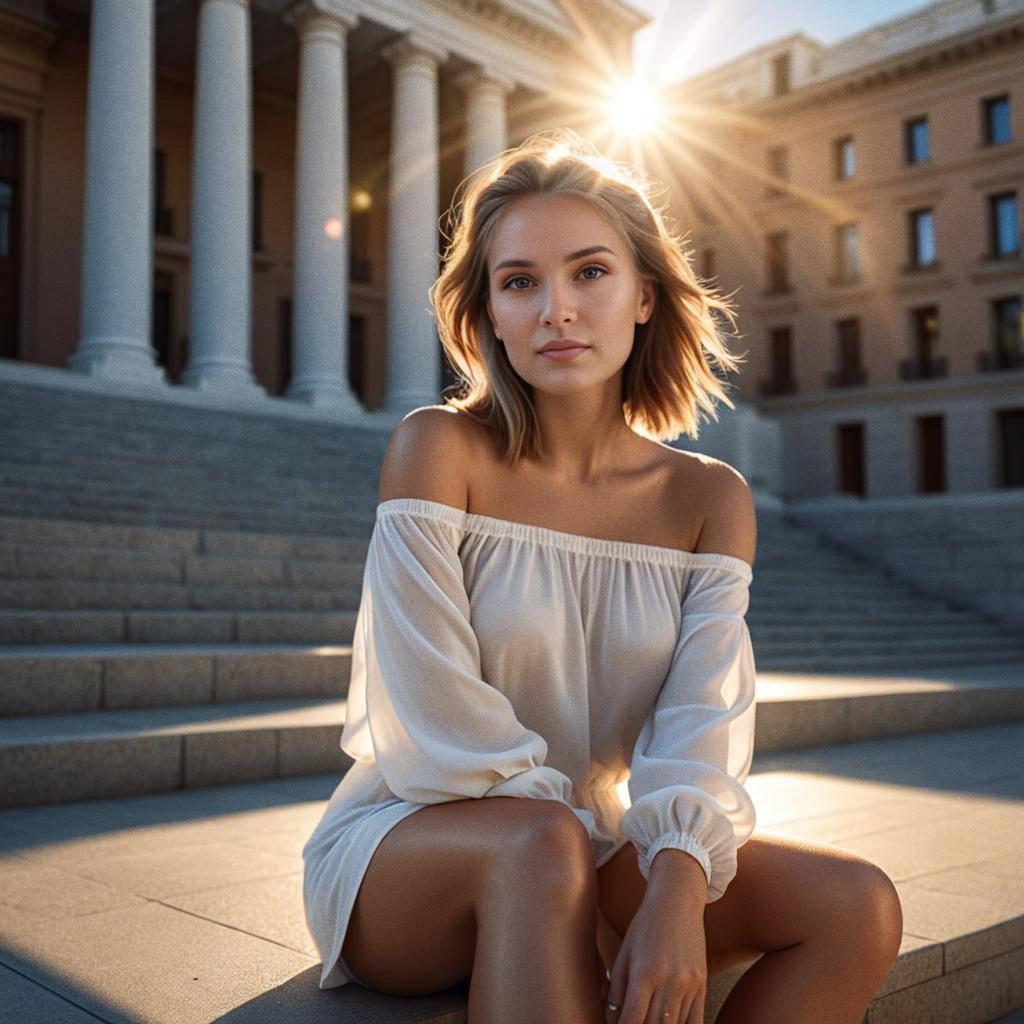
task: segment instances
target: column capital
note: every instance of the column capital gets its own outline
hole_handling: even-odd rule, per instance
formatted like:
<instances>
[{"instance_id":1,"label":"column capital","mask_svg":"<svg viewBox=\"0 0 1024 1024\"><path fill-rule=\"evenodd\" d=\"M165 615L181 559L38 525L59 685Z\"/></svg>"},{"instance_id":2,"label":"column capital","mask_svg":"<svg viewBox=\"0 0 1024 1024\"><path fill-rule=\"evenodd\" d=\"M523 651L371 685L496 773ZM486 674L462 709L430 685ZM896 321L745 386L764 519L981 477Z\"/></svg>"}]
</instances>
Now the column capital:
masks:
<instances>
[{"instance_id":1,"label":"column capital","mask_svg":"<svg viewBox=\"0 0 1024 1024\"><path fill-rule=\"evenodd\" d=\"M449 53L443 46L434 40L418 32L410 32L401 36L380 51L382 56L397 68L418 63L429 64L431 70L448 59Z\"/></svg>"},{"instance_id":2,"label":"column capital","mask_svg":"<svg viewBox=\"0 0 1024 1024\"><path fill-rule=\"evenodd\" d=\"M509 76L488 65L478 65L466 69L454 76L453 81L456 86L467 92L480 88L498 91L503 95L510 93L516 86L516 82Z\"/></svg>"},{"instance_id":3,"label":"column capital","mask_svg":"<svg viewBox=\"0 0 1024 1024\"><path fill-rule=\"evenodd\" d=\"M295 28L302 35L309 31L324 28L340 32L342 38L359 23L359 16L354 5L348 0L298 0L282 15L285 23Z\"/></svg>"}]
</instances>

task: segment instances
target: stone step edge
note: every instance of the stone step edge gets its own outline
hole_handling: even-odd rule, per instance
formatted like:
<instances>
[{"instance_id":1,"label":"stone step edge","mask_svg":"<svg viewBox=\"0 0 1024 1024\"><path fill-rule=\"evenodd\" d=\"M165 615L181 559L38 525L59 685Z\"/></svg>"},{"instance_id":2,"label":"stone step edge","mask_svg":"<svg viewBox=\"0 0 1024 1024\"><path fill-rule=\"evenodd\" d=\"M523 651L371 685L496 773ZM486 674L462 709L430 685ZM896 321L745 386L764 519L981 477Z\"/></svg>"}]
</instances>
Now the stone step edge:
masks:
<instances>
[{"instance_id":1,"label":"stone step edge","mask_svg":"<svg viewBox=\"0 0 1024 1024\"><path fill-rule=\"evenodd\" d=\"M374 524L372 520L338 521L350 527L350 531L333 534L286 533L217 528L196 528L98 523L87 520L0 515L0 534L9 539L11 530L24 534L45 535L77 534L109 538L108 544L90 545L101 550L123 551L127 547L148 551L161 551L185 554L234 554L231 545L242 543L261 543L286 549L312 543L343 544L366 544Z\"/></svg>"},{"instance_id":2,"label":"stone step edge","mask_svg":"<svg viewBox=\"0 0 1024 1024\"><path fill-rule=\"evenodd\" d=\"M0 774L6 781L0 792L0 807L29 806L150 793L337 771L340 778L351 761L339 746L347 701L325 699L297 701L250 701L227 705L190 706L133 711L92 712L61 716L37 716L0 720ZM873 695L857 697L767 701L758 705L755 755L983 726L1024 720L1024 687L976 687L963 691Z\"/></svg>"}]
</instances>

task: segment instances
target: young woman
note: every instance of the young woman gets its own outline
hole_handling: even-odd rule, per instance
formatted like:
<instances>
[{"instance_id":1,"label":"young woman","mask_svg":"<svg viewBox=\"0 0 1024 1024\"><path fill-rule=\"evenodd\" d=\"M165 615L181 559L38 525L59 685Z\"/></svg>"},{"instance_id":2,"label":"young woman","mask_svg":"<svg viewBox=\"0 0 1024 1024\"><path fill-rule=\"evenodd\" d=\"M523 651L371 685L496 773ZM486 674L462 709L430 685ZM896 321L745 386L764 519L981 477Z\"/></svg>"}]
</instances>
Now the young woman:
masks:
<instances>
[{"instance_id":1,"label":"young woman","mask_svg":"<svg viewBox=\"0 0 1024 1024\"><path fill-rule=\"evenodd\" d=\"M739 365L720 340L715 312L735 323L727 302L698 281L642 181L570 134L544 132L494 160L468 182L455 206L455 232L432 296L443 346L465 383L461 396L411 413L395 429L386 453L356 628L343 747L354 759L304 850L306 918L323 958L322 988L353 980L384 993L410 995L440 991L468 977L470 1024L697 1024L703 1022L707 977L754 959L719 1013L718 1023L858 1024L899 951L903 922L896 888L876 865L843 851L754 832L755 809L744 787L753 749L754 660L745 620L757 532L750 488L731 466L659 443L698 428L697 412L728 398L714 369Z\"/></svg>"}]
</instances>

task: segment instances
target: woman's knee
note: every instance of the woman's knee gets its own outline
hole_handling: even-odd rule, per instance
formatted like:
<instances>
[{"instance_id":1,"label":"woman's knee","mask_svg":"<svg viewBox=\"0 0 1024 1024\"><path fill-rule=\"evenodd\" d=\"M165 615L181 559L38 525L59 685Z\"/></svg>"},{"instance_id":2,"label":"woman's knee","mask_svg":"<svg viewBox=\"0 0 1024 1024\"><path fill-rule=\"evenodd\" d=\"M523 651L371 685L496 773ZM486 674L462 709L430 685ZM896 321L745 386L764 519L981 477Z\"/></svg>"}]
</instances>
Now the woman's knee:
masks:
<instances>
[{"instance_id":1,"label":"woman's knee","mask_svg":"<svg viewBox=\"0 0 1024 1024\"><path fill-rule=\"evenodd\" d=\"M517 806L510 808L508 826L496 846L491 864L495 887L521 895L525 884L531 893L543 893L545 898L560 902L588 899L596 905L597 893L597 873L589 835L584 825L568 807L558 801L508 798Z\"/></svg>"},{"instance_id":2,"label":"woman's knee","mask_svg":"<svg viewBox=\"0 0 1024 1024\"><path fill-rule=\"evenodd\" d=\"M832 889L837 895L833 909L834 927L845 940L854 942L860 954L890 964L898 957L903 931L902 907L896 886L885 872L877 865L865 859L852 858L837 861L831 868L834 874Z\"/></svg>"}]
</instances>

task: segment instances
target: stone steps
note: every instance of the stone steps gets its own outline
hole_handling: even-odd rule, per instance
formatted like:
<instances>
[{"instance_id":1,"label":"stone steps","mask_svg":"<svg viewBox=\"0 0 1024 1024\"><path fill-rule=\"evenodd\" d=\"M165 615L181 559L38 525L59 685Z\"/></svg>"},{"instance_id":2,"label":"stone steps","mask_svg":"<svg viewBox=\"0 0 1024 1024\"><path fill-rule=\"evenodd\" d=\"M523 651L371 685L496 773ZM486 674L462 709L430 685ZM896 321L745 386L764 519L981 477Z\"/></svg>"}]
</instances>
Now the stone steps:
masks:
<instances>
[{"instance_id":1,"label":"stone steps","mask_svg":"<svg viewBox=\"0 0 1024 1024\"><path fill-rule=\"evenodd\" d=\"M11 647L0 651L0 716L62 714L239 701L341 697L346 694L351 670L351 646L240 644L176 645L85 644Z\"/></svg>"},{"instance_id":2,"label":"stone steps","mask_svg":"<svg viewBox=\"0 0 1024 1024\"><path fill-rule=\"evenodd\" d=\"M211 666L202 654L194 676L186 676L188 663L176 665L172 679L160 674L159 655L140 665L133 686L133 662L117 664L118 653L108 655L100 683L93 677L91 694L109 698L120 709L80 711L70 714L24 714L0 719L0 776L5 779L0 806L12 807L159 792L331 771L343 772L348 760L339 746L346 701L327 698L247 700L253 679L266 695L285 690L287 678L268 677L267 665L252 651L248 663L223 656ZM766 752L885 736L1024 719L1024 668L1018 664L999 677L990 675L939 684L926 680L855 681L823 691L783 679L759 679L757 751ZM180 680L170 699L186 697L189 685L200 690L199 703L140 708L133 698L147 678L158 680L150 700L167 703L162 694ZM343 667L346 654L338 651L332 666L322 668L316 685L324 689L335 668ZM222 674L224 690L216 690Z\"/></svg>"},{"instance_id":3,"label":"stone steps","mask_svg":"<svg viewBox=\"0 0 1024 1024\"><path fill-rule=\"evenodd\" d=\"M323 610L355 608L358 604L361 586L358 582L329 590L295 586L246 586L191 583L187 585L110 581L0 580L0 608L46 610L123 610L127 612L146 609L254 610L287 609Z\"/></svg>"},{"instance_id":4,"label":"stone steps","mask_svg":"<svg viewBox=\"0 0 1024 1024\"><path fill-rule=\"evenodd\" d=\"M301 899L301 849L339 778L332 774L0 812L0 887L12 898L0 920L0 997L19 1011L18 1019L204 1024L211 1020L287 1020L292 1024L379 1024L465 1024L466 983L432 996L392 998L352 985L325 992L317 990L318 958L305 929ZM1024 847L1024 782L1014 759L1024 743L1024 725L1006 725L756 756L747 785L758 811L758 829L848 849L879 864L896 883L905 915L901 952L872 1002L864 1024L987 1024L1024 1007L1024 891L1017 880ZM711 1024L731 989L752 964L745 963L709 979L705 1020Z\"/></svg>"},{"instance_id":5,"label":"stone steps","mask_svg":"<svg viewBox=\"0 0 1024 1024\"><path fill-rule=\"evenodd\" d=\"M238 610L206 611L181 609L170 611L72 611L0 610L0 645L77 644L91 643L104 644L130 643L134 644L255 643L300 644L351 643L356 616L356 611L248 611Z\"/></svg>"}]
</instances>

